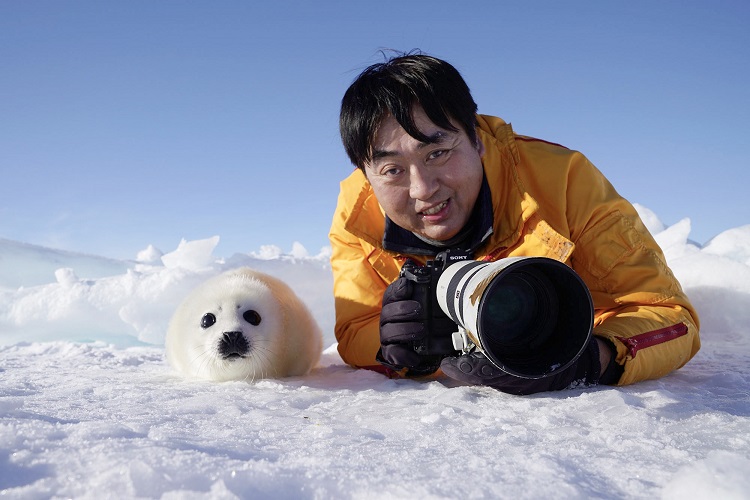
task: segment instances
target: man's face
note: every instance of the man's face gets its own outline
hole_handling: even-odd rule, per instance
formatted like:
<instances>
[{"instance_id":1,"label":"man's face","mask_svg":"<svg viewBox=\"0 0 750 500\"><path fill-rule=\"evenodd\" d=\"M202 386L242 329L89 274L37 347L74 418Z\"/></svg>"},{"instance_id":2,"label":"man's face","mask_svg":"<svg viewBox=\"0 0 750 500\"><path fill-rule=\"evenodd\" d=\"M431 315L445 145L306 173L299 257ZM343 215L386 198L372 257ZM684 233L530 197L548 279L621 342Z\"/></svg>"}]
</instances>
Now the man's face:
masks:
<instances>
[{"instance_id":1,"label":"man's face","mask_svg":"<svg viewBox=\"0 0 750 500\"><path fill-rule=\"evenodd\" d=\"M372 161L365 165L365 173L381 206L392 221L405 229L431 239L442 241L455 236L466 224L472 212L480 190L483 176L481 157L485 151L482 143L475 144L455 122L450 122L457 128L458 132L442 129L431 122L421 107L415 107L413 115L416 126L426 136L436 140L432 143L423 143L412 137L401 127L393 116L387 115L381 122L372 144Z\"/></svg>"}]
</instances>

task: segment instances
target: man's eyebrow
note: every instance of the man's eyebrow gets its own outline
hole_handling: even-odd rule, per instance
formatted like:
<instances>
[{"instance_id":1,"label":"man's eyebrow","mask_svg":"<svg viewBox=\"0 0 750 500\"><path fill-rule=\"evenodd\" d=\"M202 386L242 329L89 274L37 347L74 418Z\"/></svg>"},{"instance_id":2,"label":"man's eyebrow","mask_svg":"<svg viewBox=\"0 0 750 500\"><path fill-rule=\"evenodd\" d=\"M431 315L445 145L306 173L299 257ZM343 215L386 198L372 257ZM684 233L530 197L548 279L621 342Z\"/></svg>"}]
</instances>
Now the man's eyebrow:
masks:
<instances>
[{"instance_id":1,"label":"man's eyebrow","mask_svg":"<svg viewBox=\"0 0 750 500\"><path fill-rule=\"evenodd\" d=\"M393 151L374 149L372 153L372 161L388 157L397 156L397 152Z\"/></svg>"},{"instance_id":2,"label":"man's eyebrow","mask_svg":"<svg viewBox=\"0 0 750 500\"><path fill-rule=\"evenodd\" d=\"M446 141L445 140L449 137L449 133L439 130L426 137L429 139L425 142L421 142L417 147L420 149L433 144L439 144Z\"/></svg>"},{"instance_id":3,"label":"man's eyebrow","mask_svg":"<svg viewBox=\"0 0 750 500\"><path fill-rule=\"evenodd\" d=\"M450 136L450 134L444 131L437 131L427 137L427 142L421 142L417 145L417 149L421 149L429 145L444 143ZM374 149L372 153L372 161L388 157L398 156L398 152L388 150Z\"/></svg>"}]
</instances>

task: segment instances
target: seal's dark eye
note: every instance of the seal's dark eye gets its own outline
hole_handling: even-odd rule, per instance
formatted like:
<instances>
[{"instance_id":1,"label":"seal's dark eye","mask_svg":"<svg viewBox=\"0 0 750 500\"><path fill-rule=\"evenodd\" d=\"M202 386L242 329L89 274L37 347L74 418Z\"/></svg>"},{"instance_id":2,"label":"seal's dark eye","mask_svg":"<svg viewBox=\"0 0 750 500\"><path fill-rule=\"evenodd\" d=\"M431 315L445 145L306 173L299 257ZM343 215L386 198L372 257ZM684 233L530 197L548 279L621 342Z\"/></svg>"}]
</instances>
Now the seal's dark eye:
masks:
<instances>
[{"instance_id":1,"label":"seal's dark eye","mask_svg":"<svg viewBox=\"0 0 750 500\"><path fill-rule=\"evenodd\" d=\"M201 328L206 329L210 327L216 323L216 318L214 314L210 313L207 313L202 317L201 322Z\"/></svg>"},{"instance_id":2,"label":"seal's dark eye","mask_svg":"<svg viewBox=\"0 0 750 500\"><path fill-rule=\"evenodd\" d=\"M249 323L253 325L257 325L261 323L261 318L258 312L254 310L247 310L243 315L244 319Z\"/></svg>"}]
</instances>

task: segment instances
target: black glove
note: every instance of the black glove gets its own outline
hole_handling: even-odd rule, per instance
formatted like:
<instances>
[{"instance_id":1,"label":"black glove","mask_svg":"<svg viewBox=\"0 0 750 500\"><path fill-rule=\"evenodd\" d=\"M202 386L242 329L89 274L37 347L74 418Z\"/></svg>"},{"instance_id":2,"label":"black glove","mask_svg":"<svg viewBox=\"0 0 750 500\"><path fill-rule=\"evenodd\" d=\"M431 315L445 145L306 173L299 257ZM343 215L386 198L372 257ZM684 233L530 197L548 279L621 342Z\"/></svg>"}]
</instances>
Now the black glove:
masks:
<instances>
[{"instance_id":1,"label":"black glove","mask_svg":"<svg viewBox=\"0 0 750 500\"><path fill-rule=\"evenodd\" d=\"M384 365L397 371L408 369L407 374L414 376L427 375L436 371L440 364L440 357L419 355L413 348L413 342L424 339L427 334L426 326L427 322L426 313L419 301L413 300L413 282L406 278L400 277L387 288L383 296L383 304L380 317L380 337L381 347L376 357L377 361Z\"/></svg>"},{"instance_id":2,"label":"black glove","mask_svg":"<svg viewBox=\"0 0 750 500\"><path fill-rule=\"evenodd\" d=\"M483 353L476 351L462 356L445 358L441 364L442 371L450 378L473 385L486 385L510 394L525 395L541 392L560 390L584 384L589 386L598 384L600 371L599 348L596 338L592 337L584 350L577 360L569 367L554 375L538 379L526 379L505 373L490 362Z\"/></svg>"}]
</instances>

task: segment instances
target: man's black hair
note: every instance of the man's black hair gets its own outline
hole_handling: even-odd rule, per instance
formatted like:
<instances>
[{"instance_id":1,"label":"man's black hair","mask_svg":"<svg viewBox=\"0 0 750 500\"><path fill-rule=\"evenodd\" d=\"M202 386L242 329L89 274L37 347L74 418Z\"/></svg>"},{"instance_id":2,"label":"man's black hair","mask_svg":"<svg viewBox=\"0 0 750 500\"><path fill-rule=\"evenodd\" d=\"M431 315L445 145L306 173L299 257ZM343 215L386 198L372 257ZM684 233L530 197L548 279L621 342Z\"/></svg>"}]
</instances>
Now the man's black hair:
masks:
<instances>
[{"instance_id":1,"label":"man's black hair","mask_svg":"<svg viewBox=\"0 0 750 500\"><path fill-rule=\"evenodd\" d=\"M415 126L412 114L414 105L419 105L434 124L446 130L458 131L450 122L451 118L460 125L472 141L476 143L476 116L477 106L466 83L457 70L450 64L437 58L419 53L410 53L394 57L386 61L369 66L356 78L343 97L340 115L340 132L344 147L352 163L361 169L372 159L372 142L380 122L387 114L391 114L410 136L424 143L434 142Z\"/></svg>"}]
</instances>

